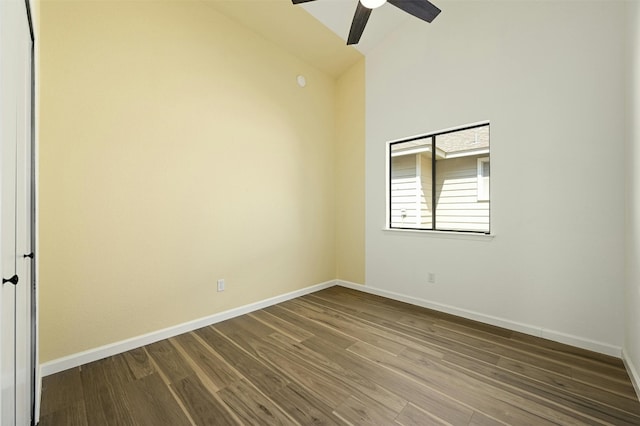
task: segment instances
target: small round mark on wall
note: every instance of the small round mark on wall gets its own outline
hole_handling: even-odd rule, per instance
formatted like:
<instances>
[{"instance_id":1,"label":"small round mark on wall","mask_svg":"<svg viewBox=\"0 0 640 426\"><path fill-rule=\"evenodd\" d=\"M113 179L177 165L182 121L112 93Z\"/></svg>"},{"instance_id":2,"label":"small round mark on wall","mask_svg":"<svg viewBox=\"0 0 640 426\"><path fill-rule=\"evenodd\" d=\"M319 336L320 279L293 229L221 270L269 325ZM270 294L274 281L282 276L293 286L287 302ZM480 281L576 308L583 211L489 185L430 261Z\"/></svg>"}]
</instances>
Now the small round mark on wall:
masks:
<instances>
[{"instance_id":1,"label":"small round mark on wall","mask_svg":"<svg viewBox=\"0 0 640 426\"><path fill-rule=\"evenodd\" d=\"M303 75L297 75L296 80L299 87L304 88L306 85L307 84L306 79Z\"/></svg>"}]
</instances>

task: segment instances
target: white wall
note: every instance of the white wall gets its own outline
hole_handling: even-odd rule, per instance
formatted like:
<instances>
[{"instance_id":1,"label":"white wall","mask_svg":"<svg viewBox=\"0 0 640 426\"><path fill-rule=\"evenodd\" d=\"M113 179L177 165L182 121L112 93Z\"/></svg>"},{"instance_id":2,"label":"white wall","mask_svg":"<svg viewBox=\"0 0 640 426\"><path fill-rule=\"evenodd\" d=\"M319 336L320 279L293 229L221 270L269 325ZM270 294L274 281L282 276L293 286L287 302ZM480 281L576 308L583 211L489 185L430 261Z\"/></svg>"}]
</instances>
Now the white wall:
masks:
<instances>
[{"instance_id":1,"label":"white wall","mask_svg":"<svg viewBox=\"0 0 640 426\"><path fill-rule=\"evenodd\" d=\"M623 340L624 245L625 35L625 2L459 2L444 3L441 15L430 25L412 18L367 56L366 229L367 286L451 307L453 311L619 356ZM483 120L491 121L491 228L496 238L457 238L385 230L385 141ZM427 284L427 272L436 273L436 284Z\"/></svg>"},{"instance_id":2,"label":"white wall","mask_svg":"<svg viewBox=\"0 0 640 426\"><path fill-rule=\"evenodd\" d=\"M630 16L631 44L630 91L630 134L627 159L628 182L627 227L627 278L626 307L626 332L624 350L627 366L636 386L636 390L640 397L640 269L638 264L640 259L640 135L640 32L638 28L640 24L640 2L631 2Z\"/></svg>"}]
</instances>

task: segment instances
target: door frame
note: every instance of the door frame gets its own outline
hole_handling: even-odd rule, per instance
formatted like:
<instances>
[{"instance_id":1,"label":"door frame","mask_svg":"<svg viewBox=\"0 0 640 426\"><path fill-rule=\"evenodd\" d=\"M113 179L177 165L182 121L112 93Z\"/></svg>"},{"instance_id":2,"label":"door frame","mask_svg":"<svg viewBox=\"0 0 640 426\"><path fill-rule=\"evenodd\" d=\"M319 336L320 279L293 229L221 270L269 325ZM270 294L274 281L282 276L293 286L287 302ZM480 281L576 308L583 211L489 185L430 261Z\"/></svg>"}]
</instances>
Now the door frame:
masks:
<instances>
[{"instance_id":1,"label":"door frame","mask_svg":"<svg viewBox=\"0 0 640 426\"><path fill-rule=\"evenodd\" d=\"M30 289L30 340L30 361L29 370L31 375L29 395L30 399L30 410L31 426L35 426L39 417L39 408L40 392L38 368L38 322L36 273L37 269L36 242L36 220L37 216L36 201L36 115L36 86L35 33L31 0L24 0L28 22L31 41L30 63L30 86L31 90L30 97L30 164L30 205L31 209L29 213L30 251L33 255L30 264L30 280L28 284Z\"/></svg>"}]
</instances>

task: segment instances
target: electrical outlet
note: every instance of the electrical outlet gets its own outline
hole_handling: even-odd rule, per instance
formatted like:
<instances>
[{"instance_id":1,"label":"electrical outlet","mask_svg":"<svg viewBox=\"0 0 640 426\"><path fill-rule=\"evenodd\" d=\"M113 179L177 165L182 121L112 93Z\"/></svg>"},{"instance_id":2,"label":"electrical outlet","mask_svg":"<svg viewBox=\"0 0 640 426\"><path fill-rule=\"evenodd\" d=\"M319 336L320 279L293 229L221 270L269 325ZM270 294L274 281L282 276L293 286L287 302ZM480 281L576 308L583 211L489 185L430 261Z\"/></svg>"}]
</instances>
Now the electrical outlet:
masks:
<instances>
[{"instance_id":1,"label":"electrical outlet","mask_svg":"<svg viewBox=\"0 0 640 426\"><path fill-rule=\"evenodd\" d=\"M223 279L218 279L217 282L217 291L220 292L224 291L225 289L225 280Z\"/></svg>"},{"instance_id":2,"label":"electrical outlet","mask_svg":"<svg viewBox=\"0 0 640 426\"><path fill-rule=\"evenodd\" d=\"M428 283L434 284L436 282L436 278L435 273L431 272L429 272L428 275Z\"/></svg>"}]
</instances>

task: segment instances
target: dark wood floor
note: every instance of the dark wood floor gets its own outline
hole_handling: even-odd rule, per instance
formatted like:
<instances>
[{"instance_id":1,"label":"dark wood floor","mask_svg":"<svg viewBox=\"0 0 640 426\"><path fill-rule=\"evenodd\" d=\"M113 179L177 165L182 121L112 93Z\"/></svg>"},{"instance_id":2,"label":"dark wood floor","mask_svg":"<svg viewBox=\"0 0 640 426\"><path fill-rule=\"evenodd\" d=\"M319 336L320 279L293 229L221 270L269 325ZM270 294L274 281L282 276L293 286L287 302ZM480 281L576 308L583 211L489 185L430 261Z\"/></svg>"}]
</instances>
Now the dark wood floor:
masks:
<instances>
[{"instance_id":1,"label":"dark wood floor","mask_svg":"<svg viewBox=\"0 0 640 426\"><path fill-rule=\"evenodd\" d=\"M40 425L180 425L273 424L476 425L559 425L588 424L640 425L640 405L621 360L340 287L335 287L44 378Z\"/></svg>"}]
</instances>

